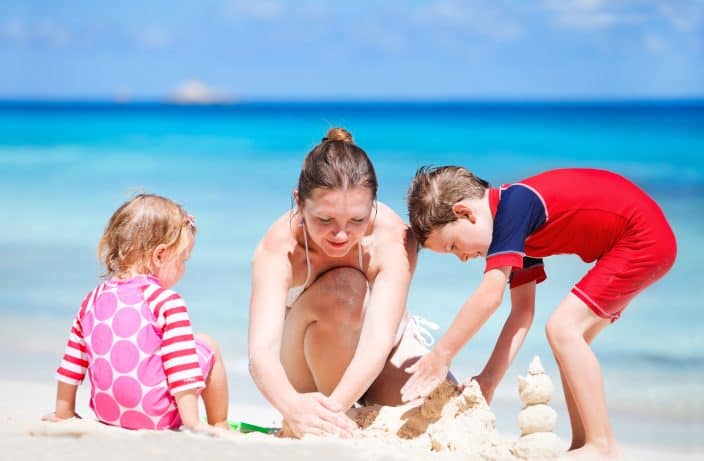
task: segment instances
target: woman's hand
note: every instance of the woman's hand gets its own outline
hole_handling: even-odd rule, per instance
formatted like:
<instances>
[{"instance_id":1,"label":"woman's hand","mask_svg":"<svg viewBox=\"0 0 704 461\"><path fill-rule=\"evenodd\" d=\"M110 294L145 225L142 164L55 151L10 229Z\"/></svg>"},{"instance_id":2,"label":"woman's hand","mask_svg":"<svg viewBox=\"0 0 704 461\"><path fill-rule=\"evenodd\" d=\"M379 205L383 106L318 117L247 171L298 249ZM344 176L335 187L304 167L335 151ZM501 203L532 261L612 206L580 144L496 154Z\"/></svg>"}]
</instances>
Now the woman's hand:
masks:
<instances>
[{"instance_id":1,"label":"woman's hand","mask_svg":"<svg viewBox=\"0 0 704 461\"><path fill-rule=\"evenodd\" d=\"M406 369L406 373L413 373L401 390L401 395L402 401L407 402L425 397L431 393L435 388L446 380L449 370L449 362L445 360L434 350L425 355L415 363Z\"/></svg>"},{"instance_id":2,"label":"woman's hand","mask_svg":"<svg viewBox=\"0 0 704 461\"><path fill-rule=\"evenodd\" d=\"M345 409L339 403L319 392L297 394L286 410L284 417L284 421L295 437L300 438L305 435L330 436L337 436L345 438L350 438L358 426L345 413Z\"/></svg>"}]
</instances>

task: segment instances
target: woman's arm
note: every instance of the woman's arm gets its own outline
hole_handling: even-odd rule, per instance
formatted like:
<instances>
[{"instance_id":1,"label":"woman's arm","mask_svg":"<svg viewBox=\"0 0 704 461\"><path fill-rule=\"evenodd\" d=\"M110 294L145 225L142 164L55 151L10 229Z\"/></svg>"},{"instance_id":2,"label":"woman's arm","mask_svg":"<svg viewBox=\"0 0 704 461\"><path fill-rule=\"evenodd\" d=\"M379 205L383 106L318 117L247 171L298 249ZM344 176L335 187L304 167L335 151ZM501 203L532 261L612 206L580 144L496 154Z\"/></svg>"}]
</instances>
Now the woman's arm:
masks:
<instances>
[{"instance_id":1,"label":"woman's arm","mask_svg":"<svg viewBox=\"0 0 704 461\"><path fill-rule=\"evenodd\" d=\"M307 434L351 436L356 426L344 413L345 408L319 392L299 394L291 384L281 363L280 355L284 323L286 294L290 283L291 271L285 247L272 245L265 239L255 253L252 268L252 293L250 303L249 338L249 366L251 375L257 386L264 396L283 416L288 428L299 438Z\"/></svg>"},{"instance_id":2,"label":"woman's arm","mask_svg":"<svg viewBox=\"0 0 704 461\"><path fill-rule=\"evenodd\" d=\"M287 401L290 401L296 392L287 377L280 360L280 354L284 323L286 294L289 284L291 269L284 250L278 254L266 237L255 252L252 265L252 282L249 317L248 340L249 368L254 382L268 401L283 414Z\"/></svg>"},{"instance_id":3,"label":"woman's arm","mask_svg":"<svg viewBox=\"0 0 704 461\"><path fill-rule=\"evenodd\" d=\"M400 225L394 232L378 242L374 258L379 261L379 269L373 282L373 286L364 317L358 344L352 359L331 397L346 408L351 407L372 384L381 372L394 345L393 340L406 308L407 296L417 257L417 242L405 225Z\"/></svg>"}]
</instances>

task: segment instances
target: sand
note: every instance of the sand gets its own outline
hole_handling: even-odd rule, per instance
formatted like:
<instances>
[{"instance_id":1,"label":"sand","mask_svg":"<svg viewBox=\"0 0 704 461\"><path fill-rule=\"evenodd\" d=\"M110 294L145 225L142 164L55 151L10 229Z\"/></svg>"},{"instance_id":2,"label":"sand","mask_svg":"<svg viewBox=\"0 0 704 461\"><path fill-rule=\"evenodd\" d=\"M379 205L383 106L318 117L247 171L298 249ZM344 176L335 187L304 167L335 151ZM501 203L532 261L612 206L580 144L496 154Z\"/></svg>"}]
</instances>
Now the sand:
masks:
<instances>
[{"instance_id":1,"label":"sand","mask_svg":"<svg viewBox=\"0 0 704 461\"><path fill-rule=\"evenodd\" d=\"M144 459L148 456L176 459L220 459L255 460L305 459L310 461L383 460L514 460L510 450L515 441L497 434L493 427L494 415L482 399L478 399L477 389L470 387L462 393L448 386L438 390L424 404L393 408L373 407L353 411L353 415L363 428L350 440L308 437L300 441L257 434L236 434L221 439L183 432L130 431L101 424L95 420L85 401L86 389L81 388L77 410L85 419L58 423L48 423L40 421L42 415L52 410L55 384L17 381L1 379L0 386L3 398L0 404L0 444L4 459L50 460L55 461ZM691 461L703 458L704 453L685 453L624 447L629 460ZM265 424L278 417L270 407L240 404L233 405L230 411L251 422Z\"/></svg>"},{"instance_id":2,"label":"sand","mask_svg":"<svg viewBox=\"0 0 704 461\"><path fill-rule=\"evenodd\" d=\"M450 382L445 382L421 403L413 403L398 407L372 406L350 411L351 415L361 428L356 438L363 440L370 439L382 441L399 446L409 446L428 455L436 453L451 456L460 456L464 459L513 460L510 450L512 442L500 438L495 428L495 417L482 396L478 386L473 382L462 391Z\"/></svg>"}]
</instances>

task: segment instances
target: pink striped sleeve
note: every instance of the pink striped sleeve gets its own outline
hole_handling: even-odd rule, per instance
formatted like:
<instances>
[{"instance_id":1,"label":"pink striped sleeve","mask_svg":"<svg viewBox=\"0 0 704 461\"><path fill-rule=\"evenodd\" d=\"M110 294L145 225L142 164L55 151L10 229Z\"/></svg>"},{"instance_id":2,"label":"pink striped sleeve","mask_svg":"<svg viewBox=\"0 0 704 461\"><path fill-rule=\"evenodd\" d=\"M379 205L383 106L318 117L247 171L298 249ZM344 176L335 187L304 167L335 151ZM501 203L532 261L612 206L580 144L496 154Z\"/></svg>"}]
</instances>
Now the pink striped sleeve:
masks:
<instances>
[{"instance_id":1,"label":"pink striped sleeve","mask_svg":"<svg viewBox=\"0 0 704 461\"><path fill-rule=\"evenodd\" d=\"M170 290L165 290L152 300L152 309L157 319L157 325L162 331L162 340L161 349L163 362L169 390L172 395L188 390L200 389L205 387L204 379L197 357L194 337L186 305L180 295Z\"/></svg>"},{"instance_id":2,"label":"pink striped sleeve","mask_svg":"<svg viewBox=\"0 0 704 461\"><path fill-rule=\"evenodd\" d=\"M74 385L78 385L83 381L88 365L86 346L82 331L80 320L95 292L94 289L83 301L78 314L74 319L61 363L56 372L56 378L60 381Z\"/></svg>"}]
</instances>

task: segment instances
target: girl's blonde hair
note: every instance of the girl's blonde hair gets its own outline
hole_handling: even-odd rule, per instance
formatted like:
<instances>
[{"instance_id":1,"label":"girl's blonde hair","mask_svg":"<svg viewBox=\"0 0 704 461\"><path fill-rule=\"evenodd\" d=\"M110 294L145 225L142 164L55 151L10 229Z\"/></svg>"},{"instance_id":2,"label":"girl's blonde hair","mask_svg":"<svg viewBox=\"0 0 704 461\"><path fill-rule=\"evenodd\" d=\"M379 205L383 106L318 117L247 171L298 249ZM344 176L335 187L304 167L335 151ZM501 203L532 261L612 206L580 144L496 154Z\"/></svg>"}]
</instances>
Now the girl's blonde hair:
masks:
<instances>
[{"instance_id":1,"label":"girl's blonde hair","mask_svg":"<svg viewBox=\"0 0 704 461\"><path fill-rule=\"evenodd\" d=\"M112 277L132 270L144 274L152 274L151 257L156 247L162 244L169 250L181 250L195 237L196 229L192 216L188 215L182 206L162 196L151 194L140 194L119 207L110 218L98 246L98 259L106 268L105 277Z\"/></svg>"}]
</instances>

